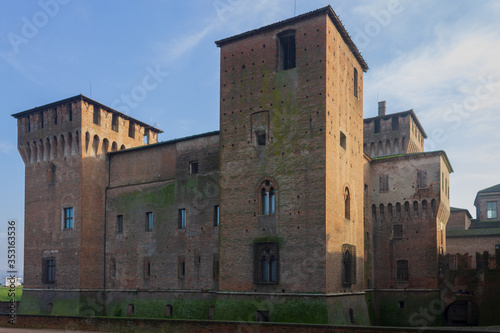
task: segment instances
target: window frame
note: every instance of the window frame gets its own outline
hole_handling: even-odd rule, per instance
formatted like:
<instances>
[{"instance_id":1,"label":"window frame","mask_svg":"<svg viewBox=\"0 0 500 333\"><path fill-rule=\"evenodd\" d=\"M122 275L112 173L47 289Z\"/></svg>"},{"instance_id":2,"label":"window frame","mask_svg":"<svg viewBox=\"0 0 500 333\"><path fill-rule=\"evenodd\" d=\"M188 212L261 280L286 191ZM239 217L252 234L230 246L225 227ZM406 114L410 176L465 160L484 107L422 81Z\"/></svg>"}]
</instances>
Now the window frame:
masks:
<instances>
[{"instance_id":1,"label":"window frame","mask_svg":"<svg viewBox=\"0 0 500 333\"><path fill-rule=\"evenodd\" d=\"M272 285L279 284L280 278L280 267L279 246L279 242L259 242L254 244L254 283L257 284Z\"/></svg>"},{"instance_id":2,"label":"window frame","mask_svg":"<svg viewBox=\"0 0 500 333\"><path fill-rule=\"evenodd\" d=\"M119 132L119 116L117 114L113 113L112 114L112 120L111 129L116 132Z\"/></svg>"},{"instance_id":3,"label":"window frame","mask_svg":"<svg viewBox=\"0 0 500 333\"><path fill-rule=\"evenodd\" d=\"M488 220L498 219L498 202L496 201L487 201L486 208L487 208L486 212L486 216ZM494 208L490 208L490 204L494 204ZM491 218L490 215L490 211L491 213ZM494 216L493 214L494 212Z\"/></svg>"},{"instance_id":4,"label":"window frame","mask_svg":"<svg viewBox=\"0 0 500 333\"><path fill-rule=\"evenodd\" d=\"M117 215L117 234L122 234L123 232L123 215Z\"/></svg>"},{"instance_id":5,"label":"window frame","mask_svg":"<svg viewBox=\"0 0 500 333\"><path fill-rule=\"evenodd\" d=\"M150 232L153 230L154 224L154 216L153 212L150 211L145 213L146 218L145 219L145 231Z\"/></svg>"},{"instance_id":6,"label":"window frame","mask_svg":"<svg viewBox=\"0 0 500 333\"><path fill-rule=\"evenodd\" d=\"M359 94L358 93L359 86L358 79L358 71L356 67L354 67L354 89L353 94L354 92L354 96L357 100Z\"/></svg>"},{"instance_id":7,"label":"window frame","mask_svg":"<svg viewBox=\"0 0 500 333\"><path fill-rule=\"evenodd\" d=\"M217 205L215 206L214 207L214 227L218 227L220 224L220 207L221 206Z\"/></svg>"},{"instance_id":8,"label":"window frame","mask_svg":"<svg viewBox=\"0 0 500 333\"><path fill-rule=\"evenodd\" d=\"M93 123L96 125L100 126L101 124L101 108L97 106L94 106L93 109Z\"/></svg>"},{"instance_id":9,"label":"window frame","mask_svg":"<svg viewBox=\"0 0 500 333\"><path fill-rule=\"evenodd\" d=\"M278 49L278 71L284 71L298 67L297 66L296 52L297 48L296 37L296 30L287 30L282 32L277 35Z\"/></svg>"},{"instance_id":10,"label":"window frame","mask_svg":"<svg viewBox=\"0 0 500 333\"><path fill-rule=\"evenodd\" d=\"M345 287L351 287L352 285L357 283L357 261L356 246L348 244L342 244L342 267L341 271L342 277L342 285Z\"/></svg>"},{"instance_id":11,"label":"window frame","mask_svg":"<svg viewBox=\"0 0 500 333\"><path fill-rule=\"evenodd\" d=\"M278 190L276 184L273 180L269 179L265 179L265 180L261 182L258 189L259 203L259 216L271 216L277 214L277 196Z\"/></svg>"},{"instance_id":12,"label":"window frame","mask_svg":"<svg viewBox=\"0 0 500 333\"><path fill-rule=\"evenodd\" d=\"M182 208L178 210L178 229L185 230L187 226L187 212L186 208Z\"/></svg>"},{"instance_id":13,"label":"window frame","mask_svg":"<svg viewBox=\"0 0 500 333\"><path fill-rule=\"evenodd\" d=\"M63 230L73 230L74 228L74 208L72 207L64 207L63 210ZM67 216L67 212L71 212L70 216Z\"/></svg>"},{"instance_id":14,"label":"window frame","mask_svg":"<svg viewBox=\"0 0 500 333\"><path fill-rule=\"evenodd\" d=\"M199 162L196 160L194 161L189 162L189 173L190 175L194 175L199 173Z\"/></svg>"},{"instance_id":15,"label":"window frame","mask_svg":"<svg viewBox=\"0 0 500 333\"><path fill-rule=\"evenodd\" d=\"M56 268L56 259L57 258L53 257L42 258L42 283L47 284L54 284L56 275L55 276Z\"/></svg>"},{"instance_id":16,"label":"window frame","mask_svg":"<svg viewBox=\"0 0 500 333\"><path fill-rule=\"evenodd\" d=\"M398 260L396 263L396 282L406 283L409 282L409 264L408 260Z\"/></svg>"}]
</instances>

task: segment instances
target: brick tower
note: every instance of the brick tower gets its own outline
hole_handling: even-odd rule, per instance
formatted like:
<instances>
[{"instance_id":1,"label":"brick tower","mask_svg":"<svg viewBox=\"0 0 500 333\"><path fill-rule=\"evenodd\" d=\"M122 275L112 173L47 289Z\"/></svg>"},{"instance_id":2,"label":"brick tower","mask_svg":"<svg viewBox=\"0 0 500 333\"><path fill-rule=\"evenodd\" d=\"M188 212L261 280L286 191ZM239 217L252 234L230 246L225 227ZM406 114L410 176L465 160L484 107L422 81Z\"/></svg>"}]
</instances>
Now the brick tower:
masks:
<instances>
[{"instance_id":1,"label":"brick tower","mask_svg":"<svg viewBox=\"0 0 500 333\"><path fill-rule=\"evenodd\" d=\"M81 95L12 115L18 120L18 148L25 164L25 286L28 293L27 297L39 297L42 290L52 289L53 293L44 293L44 297L56 300L58 292L97 288L102 288L104 281L104 217L105 189L107 185L107 152L139 146L157 141L159 130L107 107L84 96Z\"/></svg>"},{"instance_id":2,"label":"brick tower","mask_svg":"<svg viewBox=\"0 0 500 333\"><path fill-rule=\"evenodd\" d=\"M363 119L363 74L368 67L332 8L328 7L216 42L221 49L221 105L220 110L221 168L220 291L279 293L321 293L355 292L363 289Z\"/></svg>"}]
</instances>

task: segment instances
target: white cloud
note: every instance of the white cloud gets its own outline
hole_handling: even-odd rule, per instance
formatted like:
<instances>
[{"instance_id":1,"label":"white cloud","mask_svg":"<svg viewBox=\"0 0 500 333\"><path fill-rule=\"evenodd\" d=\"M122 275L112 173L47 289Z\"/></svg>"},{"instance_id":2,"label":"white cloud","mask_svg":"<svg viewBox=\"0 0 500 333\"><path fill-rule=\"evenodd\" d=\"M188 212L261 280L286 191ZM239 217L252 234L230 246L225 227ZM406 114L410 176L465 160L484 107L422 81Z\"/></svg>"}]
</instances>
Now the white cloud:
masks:
<instances>
[{"instance_id":1,"label":"white cloud","mask_svg":"<svg viewBox=\"0 0 500 333\"><path fill-rule=\"evenodd\" d=\"M16 150L16 146L9 142L0 141L0 153L5 154L9 154L15 151Z\"/></svg>"}]
</instances>

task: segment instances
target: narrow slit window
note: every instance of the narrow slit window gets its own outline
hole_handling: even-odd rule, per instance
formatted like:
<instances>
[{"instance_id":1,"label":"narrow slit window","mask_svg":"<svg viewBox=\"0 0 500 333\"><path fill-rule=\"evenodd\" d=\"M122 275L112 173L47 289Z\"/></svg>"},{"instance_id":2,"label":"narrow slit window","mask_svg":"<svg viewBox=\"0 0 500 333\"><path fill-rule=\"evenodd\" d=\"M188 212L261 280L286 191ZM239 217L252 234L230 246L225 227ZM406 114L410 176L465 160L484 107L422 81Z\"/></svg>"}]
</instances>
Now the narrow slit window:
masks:
<instances>
[{"instance_id":1,"label":"narrow slit window","mask_svg":"<svg viewBox=\"0 0 500 333\"><path fill-rule=\"evenodd\" d=\"M147 212L146 215L146 231L152 231L153 229L153 213L151 212Z\"/></svg>"},{"instance_id":2,"label":"narrow slit window","mask_svg":"<svg viewBox=\"0 0 500 333\"><path fill-rule=\"evenodd\" d=\"M220 219L219 221L220 215L220 209L218 205L214 207L214 225L215 227L219 226L219 225Z\"/></svg>"},{"instance_id":3,"label":"narrow slit window","mask_svg":"<svg viewBox=\"0 0 500 333\"><path fill-rule=\"evenodd\" d=\"M123 215L117 215L117 233L121 234L122 232L123 234Z\"/></svg>"},{"instance_id":4,"label":"narrow slit window","mask_svg":"<svg viewBox=\"0 0 500 333\"><path fill-rule=\"evenodd\" d=\"M128 136L131 138L135 138L135 125L131 120L129 124L129 129Z\"/></svg>"},{"instance_id":5,"label":"narrow slit window","mask_svg":"<svg viewBox=\"0 0 500 333\"><path fill-rule=\"evenodd\" d=\"M118 115L113 113L112 118L112 130L116 132L120 131L119 130L119 117Z\"/></svg>"},{"instance_id":6,"label":"narrow slit window","mask_svg":"<svg viewBox=\"0 0 500 333\"><path fill-rule=\"evenodd\" d=\"M69 208L64 208L63 213L64 211L64 225L63 223L64 229L73 229L74 223L73 212L73 208L71 207L67 207Z\"/></svg>"},{"instance_id":7,"label":"narrow slit window","mask_svg":"<svg viewBox=\"0 0 500 333\"><path fill-rule=\"evenodd\" d=\"M356 68L354 68L354 95L357 99L358 97L358 72Z\"/></svg>"},{"instance_id":8,"label":"narrow slit window","mask_svg":"<svg viewBox=\"0 0 500 333\"><path fill-rule=\"evenodd\" d=\"M94 106L93 119L94 124L99 125L100 125L101 121L100 110L100 108L96 106Z\"/></svg>"},{"instance_id":9,"label":"narrow slit window","mask_svg":"<svg viewBox=\"0 0 500 333\"><path fill-rule=\"evenodd\" d=\"M187 217L186 209L179 209L178 226L179 229L186 229Z\"/></svg>"}]
</instances>

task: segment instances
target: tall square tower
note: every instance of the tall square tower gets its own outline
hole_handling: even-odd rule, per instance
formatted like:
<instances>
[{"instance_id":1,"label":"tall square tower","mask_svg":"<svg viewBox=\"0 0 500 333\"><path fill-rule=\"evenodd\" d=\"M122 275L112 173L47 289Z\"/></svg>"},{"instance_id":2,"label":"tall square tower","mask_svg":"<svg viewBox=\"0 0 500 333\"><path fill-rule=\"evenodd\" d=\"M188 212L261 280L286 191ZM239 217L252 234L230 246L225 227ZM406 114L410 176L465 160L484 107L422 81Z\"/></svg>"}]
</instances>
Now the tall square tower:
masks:
<instances>
[{"instance_id":1,"label":"tall square tower","mask_svg":"<svg viewBox=\"0 0 500 333\"><path fill-rule=\"evenodd\" d=\"M220 291L293 292L314 292L325 293L361 290L363 286L363 121L363 74L368 68L333 9L329 6L321 9L217 42L221 50L221 80L220 137L221 141L220 256Z\"/></svg>"}]
</instances>

